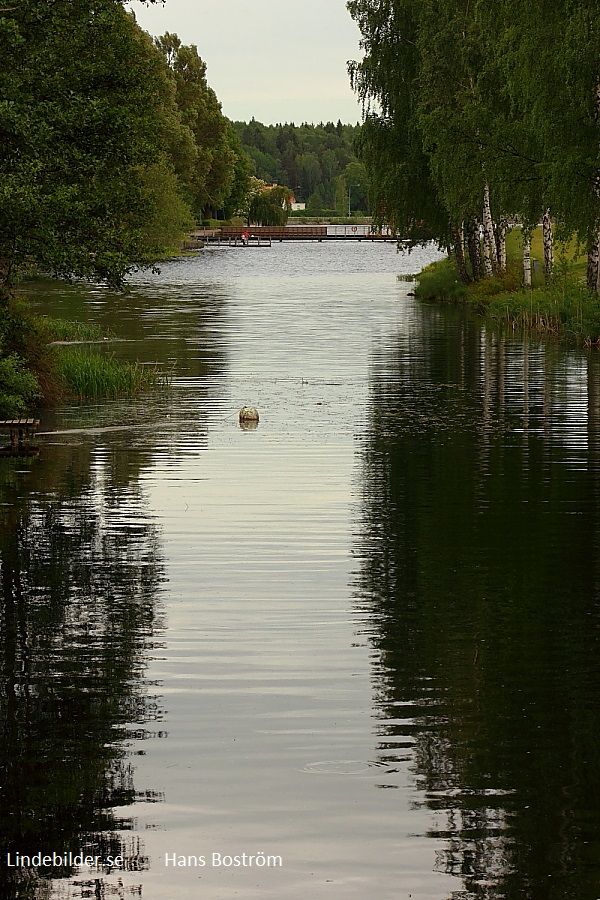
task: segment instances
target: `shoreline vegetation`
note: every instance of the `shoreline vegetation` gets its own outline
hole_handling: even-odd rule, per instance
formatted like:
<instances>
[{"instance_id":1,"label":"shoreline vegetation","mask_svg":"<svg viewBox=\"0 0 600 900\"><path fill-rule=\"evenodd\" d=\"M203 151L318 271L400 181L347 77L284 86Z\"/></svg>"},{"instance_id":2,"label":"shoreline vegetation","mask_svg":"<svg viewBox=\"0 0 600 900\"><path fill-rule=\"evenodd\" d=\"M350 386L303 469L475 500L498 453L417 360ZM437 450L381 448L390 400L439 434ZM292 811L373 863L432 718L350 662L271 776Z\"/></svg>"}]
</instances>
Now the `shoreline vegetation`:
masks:
<instances>
[{"instance_id":1,"label":"shoreline vegetation","mask_svg":"<svg viewBox=\"0 0 600 900\"><path fill-rule=\"evenodd\" d=\"M531 233L531 285L525 284L522 266L523 237L521 228L517 227L507 234L507 258L505 270L492 278L474 280L464 283L454 254L427 267L415 277L415 297L424 302L440 302L466 307L488 320L504 324L514 330L526 330L587 346L600 346L600 306L597 295L589 289L586 283L586 258L573 243L556 245L556 259L551 280L546 278L543 271L543 236L541 226Z\"/></svg>"},{"instance_id":2,"label":"shoreline vegetation","mask_svg":"<svg viewBox=\"0 0 600 900\"><path fill-rule=\"evenodd\" d=\"M18 418L41 406L54 406L61 402L76 399L95 400L135 395L143 391L168 386L169 376L154 367L145 366L139 362L131 363L116 359L110 346L114 336L93 325L34 315L23 301L12 299L4 309L0 322L0 345L11 347L11 352L2 354L0 361L0 418Z\"/></svg>"},{"instance_id":3,"label":"shoreline vegetation","mask_svg":"<svg viewBox=\"0 0 600 900\"><path fill-rule=\"evenodd\" d=\"M399 239L414 246L432 240L454 257L427 270L420 276L417 297L465 304L493 319L588 344L600 343L600 73L597 36L600 23L598 3L556 1L544 6L513 0L478 3L399 0L389 3L348 0L348 8L361 33L362 59L349 62L350 81L363 106L364 118L357 149L369 176L369 200L375 223L388 224Z\"/></svg>"},{"instance_id":4,"label":"shoreline vegetation","mask_svg":"<svg viewBox=\"0 0 600 900\"><path fill-rule=\"evenodd\" d=\"M90 348L49 348L48 324L38 323L15 294L24 276L33 273L105 284L116 291L123 288L129 274L181 253L186 236L198 226L235 220L259 224L284 224L297 202L304 201L307 215L368 214L367 177L352 145L360 127L339 122L266 125L256 121L234 122L227 118L213 89L208 84L206 66L195 45L185 45L175 33L154 37L139 27L125 0L79 0L73 3L49 3L45 0L23 0L0 9L0 41L4 60L0 114L0 418L16 417L55 403L67 395L89 397L133 391L165 382L167 378L140 365L119 364L108 352L96 353Z\"/></svg>"}]
</instances>

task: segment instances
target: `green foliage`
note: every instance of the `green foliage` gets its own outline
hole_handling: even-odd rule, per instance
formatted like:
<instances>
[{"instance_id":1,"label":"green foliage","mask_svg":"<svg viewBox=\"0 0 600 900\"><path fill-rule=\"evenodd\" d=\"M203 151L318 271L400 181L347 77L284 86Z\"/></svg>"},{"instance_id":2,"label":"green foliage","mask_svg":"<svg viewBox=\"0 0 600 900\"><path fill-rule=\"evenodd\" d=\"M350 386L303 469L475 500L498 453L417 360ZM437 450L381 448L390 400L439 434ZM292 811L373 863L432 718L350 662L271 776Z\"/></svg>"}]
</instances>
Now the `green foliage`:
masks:
<instances>
[{"instance_id":1,"label":"green foliage","mask_svg":"<svg viewBox=\"0 0 600 900\"><path fill-rule=\"evenodd\" d=\"M418 107L418 91L422 70L419 47L420 7L414 0L350 0L348 8L363 34L364 59L359 63L351 63L349 67L351 82L364 106L366 118L357 142L358 154L368 170L372 213L376 225L387 223L403 238L415 243L435 239L442 243L447 240L449 233L448 215L436 185L419 126Z\"/></svg>"},{"instance_id":2,"label":"green foliage","mask_svg":"<svg viewBox=\"0 0 600 900\"><path fill-rule=\"evenodd\" d=\"M600 8L589 0L582 3L511 0L449 0L442 5L436 0L349 0L348 9L362 31L363 60L349 64L351 81L364 105L366 118L357 147L369 173L375 222L386 221L402 236L414 242L431 237L443 246L456 245L461 224L481 220L483 189L488 185L494 220L519 218L525 225L536 224L548 207L567 234L576 234L583 247L590 244L600 225L599 181L600 111L598 44Z\"/></svg>"},{"instance_id":3,"label":"green foliage","mask_svg":"<svg viewBox=\"0 0 600 900\"><path fill-rule=\"evenodd\" d=\"M15 278L31 265L61 277L78 276L121 286L126 273L171 251L199 217L225 209L231 213L244 202L251 165L230 122L223 116L218 100L206 81L206 67L194 46L184 47L176 35L165 35L154 44L119 0L72 0L68 3L50 3L45 0L21 0L0 10L0 50L4 62L0 82L0 302L6 304Z\"/></svg>"},{"instance_id":4,"label":"green foliage","mask_svg":"<svg viewBox=\"0 0 600 900\"><path fill-rule=\"evenodd\" d=\"M0 13L0 49L3 60L0 109L0 278L5 298L18 271L31 262L56 275L88 277L119 285L129 268L144 263L155 249L146 243L146 227L156 211L156 196L146 168L156 165L163 155L164 116L169 94L165 67L149 40L117 0L72 0L68 3L49 3L44 0L21 0Z\"/></svg>"},{"instance_id":5,"label":"green foliage","mask_svg":"<svg viewBox=\"0 0 600 900\"><path fill-rule=\"evenodd\" d=\"M309 214L314 215L322 215L323 211L323 200L319 193L316 191L310 195L306 203L306 210Z\"/></svg>"},{"instance_id":6,"label":"green foliage","mask_svg":"<svg viewBox=\"0 0 600 900\"><path fill-rule=\"evenodd\" d=\"M0 343L0 418L17 418L28 412L41 395L40 387L35 375L26 368L26 363L16 354L2 355L2 347Z\"/></svg>"},{"instance_id":7,"label":"green foliage","mask_svg":"<svg viewBox=\"0 0 600 900\"><path fill-rule=\"evenodd\" d=\"M228 123L228 139L230 148L234 155L234 161L233 176L227 196L223 204L223 211L225 219L230 219L231 217L244 211L250 190L251 180L253 169L251 160L243 148L239 138L231 123Z\"/></svg>"},{"instance_id":8,"label":"green foliage","mask_svg":"<svg viewBox=\"0 0 600 900\"><path fill-rule=\"evenodd\" d=\"M192 138L186 145L184 153L172 157L182 184L184 193L198 221L215 215L218 210L226 210L230 214L242 205L251 172L251 165L230 122L223 114L215 93L208 85L206 78L206 65L200 57L195 45L184 46L176 34L167 33L154 41L170 72L174 87L176 105L183 131ZM181 140L178 149L182 147Z\"/></svg>"},{"instance_id":9,"label":"green foliage","mask_svg":"<svg viewBox=\"0 0 600 900\"><path fill-rule=\"evenodd\" d=\"M163 157L153 164L145 167L142 172L142 181L153 198L153 202L149 217L142 230L144 239L150 259L156 259L178 246L180 237L194 228L195 222L189 206L183 198L179 181L167 158Z\"/></svg>"},{"instance_id":10,"label":"green foliage","mask_svg":"<svg viewBox=\"0 0 600 900\"><path fill-rule=\"evenodd\" d=\"M325 208L337 208L336 193L339 178L349 164L357 162L354 143L360 131L359 126L328 123L296 125L292 123L267 126L253 119L249 123L235 122L234 127L248 156L252 159L257 177L269 184L280 183L289 185L298 201L306 202L312 194L319 195ZM357 197L357 205L367 209L366 186L364 196Z\"/></svg>"},{"instance_id":11,"label":"green foliage","mask_svg":"<svg viewBox=\"0 0 600 900\"><path fill-rule=\"evenodd\" d=\"M272 226L284 226L288 219L291 206L291 193L289 189L282 186L277 186L272 188L259 190L252 198L249 209L249 221L259 225Z\"/></svg>"},{"instance_id":12,"label":"green foliage","mask_svg":"<svg viewBox=\"0 0 600 900\"><path fill-rule=\"evenodd\" d=\"M425 301L467 302L470 295L467 288L460 280L454 260L446 259L439 262L431 264L420 273L415 289L415 296L419 299Z\"/></svg>"}]
</instances>

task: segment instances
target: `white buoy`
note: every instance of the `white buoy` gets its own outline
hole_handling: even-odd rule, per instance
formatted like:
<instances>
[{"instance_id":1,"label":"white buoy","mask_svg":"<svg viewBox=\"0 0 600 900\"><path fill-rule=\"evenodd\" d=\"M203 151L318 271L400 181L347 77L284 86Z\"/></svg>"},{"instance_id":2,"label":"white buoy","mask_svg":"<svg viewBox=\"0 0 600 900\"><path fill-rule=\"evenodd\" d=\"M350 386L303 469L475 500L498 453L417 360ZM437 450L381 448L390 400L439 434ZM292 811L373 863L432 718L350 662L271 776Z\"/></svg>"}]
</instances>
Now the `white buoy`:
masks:
<instances>
[{"instance_id":1,"label":"white buoy","mask_svg":"<svg viewBox=\"0 0 600 900\"><path fill-rule=\"evenodd\" d=\"M240 423L258 423L259 419L259 415L258 410L254 407L248 406L244 406L239 412L239 419Z\"/></svg>"}]
</instances>

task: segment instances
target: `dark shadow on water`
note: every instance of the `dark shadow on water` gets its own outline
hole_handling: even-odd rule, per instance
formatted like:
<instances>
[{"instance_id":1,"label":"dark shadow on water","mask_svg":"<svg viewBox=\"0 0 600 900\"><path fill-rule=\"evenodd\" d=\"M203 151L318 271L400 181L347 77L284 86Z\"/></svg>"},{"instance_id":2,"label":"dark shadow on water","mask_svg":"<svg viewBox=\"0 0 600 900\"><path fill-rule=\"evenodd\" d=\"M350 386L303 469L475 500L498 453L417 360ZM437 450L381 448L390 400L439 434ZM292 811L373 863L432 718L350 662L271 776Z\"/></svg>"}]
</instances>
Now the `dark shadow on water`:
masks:
<instances>
[{"instance_id":1,"label":"dark shadow on water","mask_svg":"<svg viewBox=\"0 0 600 900\"><path fill-rule=\"evenodd\" d=\"M2 590L0 608L0 895L4 898L43 898L51 895L48 879L72 877L78 870L68 863L44 869L9 867L7 856L77 852L102 858L123 855L125 870L136 871L148 867L143 846L131 832L134 824L123 810L138 800L160 800L160 795L137 796L132 741L161 734L162 700L144 678L145 664L162 629L160 595L164 575L159 532L148 514L138 482L139 464L109 456L90 443L76 446L45 448L39 459L0 461L0 562ZM111 896L105 881L108 870L102 864L95 874L92 893L84 883L72 884L69 896ZM141 888L122 895L141 896Z\"/></svg>"},{"instance_id":2,"label":"dark shadow on water","mask_svg":"<svg viewBox=\"0 0 600 900\"><path fill-rule=\"evenodd\" d=\"M436 870L458 877L454 898L465 900L597 900L600 884L600 702L600 362L598 354L580 355L549 345L516 342L485 332L477 322L432 313L426 329L399 336L397 345L372 360L369 428L363 449L363 517L355 549L362 562L355 587L358 605L375 652L374 675L379 755L391 769L383 787L394 787L394 766L412 779L414 802L432 810L431 837L438 845Z\"/></svg>"}]
</instances>

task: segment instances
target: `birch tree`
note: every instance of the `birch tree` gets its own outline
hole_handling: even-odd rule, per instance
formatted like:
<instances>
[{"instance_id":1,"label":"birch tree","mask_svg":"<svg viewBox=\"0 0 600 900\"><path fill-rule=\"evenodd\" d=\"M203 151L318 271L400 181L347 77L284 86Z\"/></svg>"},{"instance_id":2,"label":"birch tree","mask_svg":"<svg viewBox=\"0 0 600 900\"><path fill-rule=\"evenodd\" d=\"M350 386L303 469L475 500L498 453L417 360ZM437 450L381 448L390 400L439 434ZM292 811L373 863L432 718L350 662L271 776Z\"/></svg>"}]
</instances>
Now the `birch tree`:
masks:
<instances>
[{"instance_id":1,"label":"birch tree","mask_svg":"<svg viewBox=\"0 0 600 900\"><path fill-rule=\"evenodd\" d=\"M493 7L501 8L506 21L513 24L504 34L505 88L514 106L514 119L525 123L529 136L536 137L522 153L529 158L528 219L545 222L545 276L549 278L552 265L550 208L565 234L575 234L588 250L588 287L596 293L599 285L600 169L600 100L598 88L600 71L600 7L590 1L556 0L551 4L538 0L524 4L515 0L490 0ZM537 211L534 219L532 196L537 199Z\"/></svg>"},{"instance_id":2,"label":"birch tree","mask_svg":"<svg viewBox=\"0 0 600 900\"><path fill-rule=\"evenodd\" d=\"M419 221L422 233L455 247L459 271L464 278L463 246L467 247L472 277L479 277L481 246L477 248L477 235L482 228L484 269L488 275L506 267L504 237L508 219L517 218L527 229L542 221L544 238L544 272L549 281L553 273L553 223L588 247L588 287L598 293L600 285L600 7L591 0L529 0L445 0L353 0L347 5L363 35L364 60L350 67L352 82L366 106L367 115L360 148L370 171L376 210L409 236ZM458 235L465 239L458 249Z\"/></svg>"},{"instance_id":3,"label":"birch tree","mask_svg":"<svg viewBox=\"0 0 600 900\"><path fill-rule=\"evenodd\" d=\"M419 82L421 71L421 58L418 42L420 19L419 5L412 0L350 0L347 7L362 32L363 60L349 65L351 82L363 104L366 118L357 143L359 152L369 171L371 209L377 226L386 223L402 238L416 243L433 239L445 245L451 242L451 227L447 212L432 176L430 161L424 150L418 118Z\"/></svg>"}]
</instances>

